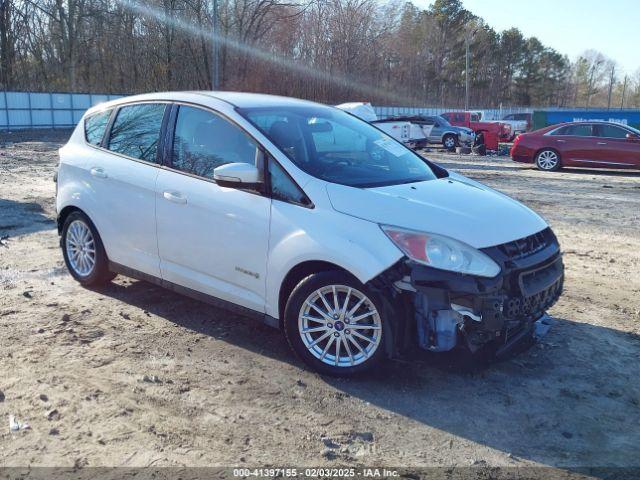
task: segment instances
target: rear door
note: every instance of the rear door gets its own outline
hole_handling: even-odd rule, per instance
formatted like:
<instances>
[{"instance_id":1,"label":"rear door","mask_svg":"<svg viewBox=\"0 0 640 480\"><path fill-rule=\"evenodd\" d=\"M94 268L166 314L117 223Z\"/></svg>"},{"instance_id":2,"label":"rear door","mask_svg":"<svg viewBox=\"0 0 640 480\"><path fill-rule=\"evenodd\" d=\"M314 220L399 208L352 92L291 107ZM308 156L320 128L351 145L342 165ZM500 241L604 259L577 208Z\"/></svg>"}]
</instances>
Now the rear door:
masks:
<instances>
[{"instance_id":1,"label":"rear door","mask_svg":"<svg viewBox=\"0 0 640 480\"><path fill-rule=\"evenodd\" d=\"M96 222L108 256L111 261L148 274L159 277L159 261L156 237L155 212L155 185L159 170L159 142L167 103L140 103L120 106L114 113L105 138L91 159L90 178L91 186L100 202L101 214L97 216Z\"/></svg>"},{"instance_id":2,"label":"rear door","mask_svg":"<svg viewBox=\"0 0 640 480\"><path fill-rule=\"evenodd\" d=\"M594 153L594 160L600 162L603 166L620 167L640 167L640 142L629 139L627 139L628 130L622 127L608 124L600 124L594 126L595 132L597 136L597 149Z\"/></svg>"},{"instance_id":3,"label":"rear door","mask_svg":"<svg viewBox=\"0 0 640 480\"><path fill-rule=\"evenodd\" d=\"M568 166L581 166L585 167L594 162L594 156L597 145L597 140L593 132L593 126L590 124L576 124L574 125L567 125L551 132L548 136L549 137L548 146L553 148L559 151L563 165Z\"/></svg>"},{"instance_id":4,"label":"rear door","mask_svg":"<svg viewBox=\"0 0 640 480\"><path fill-rule=\"evenodd\" d=\"M167 150L170 154L167 167L160 172L157 182L156 201L157 234L162 278L175 284L264 313L266 269L269 235L270 199L255 191L221 187L212 179L215 167L228 163L241 162L254 164L261 159L257 145L240 127L213 111L194 106L180 105L173 107L169 129L174 132Z\"/></svg>"}]
</instances>

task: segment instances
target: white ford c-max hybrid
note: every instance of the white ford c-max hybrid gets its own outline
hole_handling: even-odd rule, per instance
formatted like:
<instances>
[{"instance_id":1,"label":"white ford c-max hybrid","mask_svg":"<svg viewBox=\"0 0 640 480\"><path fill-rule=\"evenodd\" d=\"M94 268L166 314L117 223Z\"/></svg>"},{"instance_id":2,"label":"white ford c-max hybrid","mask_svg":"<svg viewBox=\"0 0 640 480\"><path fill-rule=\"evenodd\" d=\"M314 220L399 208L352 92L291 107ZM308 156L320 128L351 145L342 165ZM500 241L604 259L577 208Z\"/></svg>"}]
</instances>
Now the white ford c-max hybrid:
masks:
<instances>
[{"instance_id":1,"label":"white ford c-max hybrid","mask_svg":"<svg viewBox=\"0 0 640 480\"><path fill-rule=\"evenodd\" d=\"M327 374L352 374L370 368L385 357L402 355L414 350L446 351L458 346L475 351L483 348L500 356L534 335L535 323L560 296L564 275L559 243L543 218L508 197L424 159L369 124L338 109L302 100L264 95L227 92L150 93L98 105L87 112L60 153L57 187L58 223L64 260L72 276L84 286L109 281L118 273L146 280L210 303L255 316L284 331L293 350L312 368Z\"/></svg>"}]
</instances>

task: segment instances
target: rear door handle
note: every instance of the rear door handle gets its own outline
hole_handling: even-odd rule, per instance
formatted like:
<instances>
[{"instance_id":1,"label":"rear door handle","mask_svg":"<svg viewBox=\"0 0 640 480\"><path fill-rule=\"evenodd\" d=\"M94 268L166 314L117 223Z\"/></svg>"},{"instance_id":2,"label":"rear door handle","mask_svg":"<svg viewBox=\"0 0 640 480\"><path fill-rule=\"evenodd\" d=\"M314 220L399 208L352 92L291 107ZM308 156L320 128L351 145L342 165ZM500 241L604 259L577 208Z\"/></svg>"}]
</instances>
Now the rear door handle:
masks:
<instances>
[{"instance_id":1,"label":"rear door handle","mask_svg":"<svg viewBox=\"0 0 640 480\"><path fill-rule=\"evenodd\" d=\"M187 202L187 198L183 196L180 192L176 192L165 191L163 194L164 198L172 202L179 204L186 204Z\"/></svg>"},{"instance_id":2,"label":"rear door handle","mask_svg":"<svg viewBox=\"0 0 640 480\"><path fill-rule=\"evenodd\" d=\"M107 178L107 175L103 168L98 167L94 167L92 168L91 168L90 172L92 176L100 178Z\"/></svg>"},{"instance_id":3,"label":"rear door handle","mask_svg":"<svg viewBox=\"0 0 640 480\"><path fill-rule=\"evenodd\" d=\"M605 142L597 142L598 145L607 145L607 143Z\"/></svg>"}]
</instances>

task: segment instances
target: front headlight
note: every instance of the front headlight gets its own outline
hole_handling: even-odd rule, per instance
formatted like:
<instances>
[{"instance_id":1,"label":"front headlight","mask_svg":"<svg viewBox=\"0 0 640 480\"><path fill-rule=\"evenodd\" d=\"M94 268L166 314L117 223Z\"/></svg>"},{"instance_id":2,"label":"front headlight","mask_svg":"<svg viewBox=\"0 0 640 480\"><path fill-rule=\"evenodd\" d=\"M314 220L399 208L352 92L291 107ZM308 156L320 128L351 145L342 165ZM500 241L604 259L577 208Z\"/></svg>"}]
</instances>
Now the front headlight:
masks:
<instances>
[{"instance_id":1,"label":"front headlight","mask_svg":"<svg viewBox=\"0 0 640 480\"><path fill-rule=\"evenodd\" d=\"M382 229L395 245L411 259L419 263L438 269L485 277L494 277L500 273L500 268L492 259L482 252L464 243L448 237L436 234L413 231L391 226L381 225Z\"/></svg>"}]
</instances>

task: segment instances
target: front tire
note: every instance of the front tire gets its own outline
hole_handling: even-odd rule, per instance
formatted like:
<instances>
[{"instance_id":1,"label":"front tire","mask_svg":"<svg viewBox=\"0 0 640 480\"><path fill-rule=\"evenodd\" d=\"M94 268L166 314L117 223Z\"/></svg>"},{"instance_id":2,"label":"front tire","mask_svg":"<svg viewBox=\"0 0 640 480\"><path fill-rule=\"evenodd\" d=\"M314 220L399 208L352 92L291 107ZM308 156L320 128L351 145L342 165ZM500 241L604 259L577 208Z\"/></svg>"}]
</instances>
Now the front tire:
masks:
<instances>
[{"instance_id":1,"label":"front tire","mask_svg":"<svg viewBox=\"0 0 640 480\"><path fill-rule=\"evenodd\" d=\"M332 271L313 274L302 280L291 293L285 309L284 318L284 328L287 339L292 349L305 363L318 372L334 376L350 376L368 370L380 362L385 356L383 310L367 287L345 272Z\"/></svg>"},{"instance_id":2,"label":"front tire","mask_svg":"<svg viewBox=\"0 0 640 480\"><path fill-rule=\"evenodd\" d=\"M458 140L456 136L451 134L446 134L443 138L442 142L444 147L448 150L451 151L455 149L458 145Z\"/></svg>"},{"instance_id":3,"label":"front tire","mask_svg":"<svg viewBox=\"0 0 640 480\"><path fill-rule=\"evenodd\" d=\"M64 223L61 236L61 245L66 266L74 279L84 286L96 286L109 282L116 275L108 270L108 259L100 237L95 227L89 218L83 212L75 211L67 216Z\"/></svg>"},{"instance_id":4,"label":"front tire","mask_svg":"<svg viewBox=\"0 0 640 480\"><path fill-rule=\"evenodd\" d=\"M537 168L543 171L558 171L561 167L560 155L555 150L549 149L544 149L537 154L535 159L535 163Z\"/></svg>"}]
</instances>

